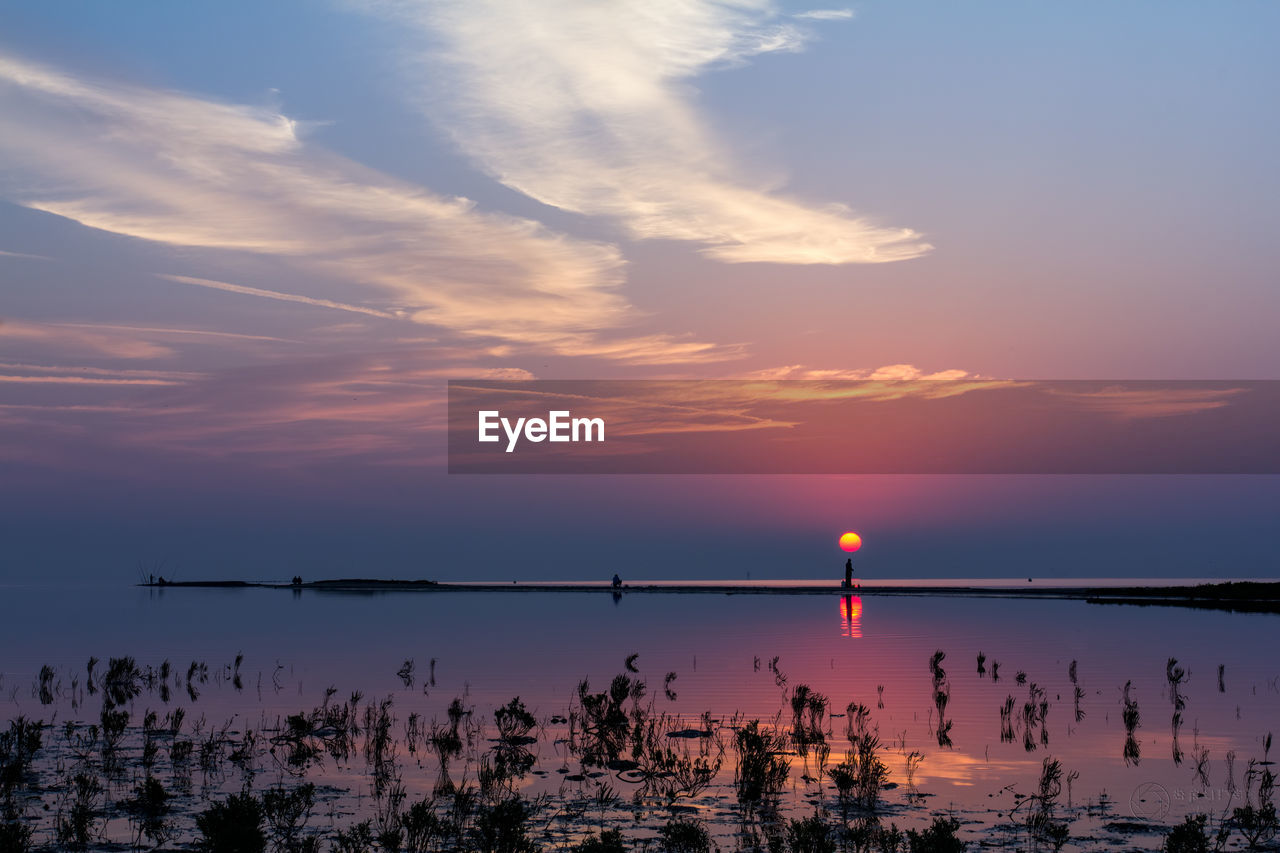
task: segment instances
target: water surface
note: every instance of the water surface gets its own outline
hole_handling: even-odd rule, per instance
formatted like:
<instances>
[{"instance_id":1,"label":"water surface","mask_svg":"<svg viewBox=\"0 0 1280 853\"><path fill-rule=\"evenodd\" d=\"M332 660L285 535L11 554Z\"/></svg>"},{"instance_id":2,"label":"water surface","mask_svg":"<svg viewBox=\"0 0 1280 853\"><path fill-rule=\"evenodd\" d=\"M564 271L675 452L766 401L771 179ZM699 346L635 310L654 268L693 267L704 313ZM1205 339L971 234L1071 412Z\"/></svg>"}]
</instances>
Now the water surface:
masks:
<instances>
[{"instance_id":1,"label":"water surface","mask_svg":"<svg viewBox=\"0 0 1280 853\"><path fill-rule=\"evenodd\" d=\"M11 586L3 589L5 619L0 624L0 692L11 711L46 718L96 720L98 701L83 691L87 658L129 655L154 668L167 658L180 673L193 661L207 661L211 674L196 701L176 690L167 703L147 691L134 701L135 714L186 705L189 717L236 718L236 727L270 728L276 718L319 705L327 688L393 699L398 727L412 714L439 721L455 696L474 706L476 719L492 721L492 710L518 696L547 727L537 747L540 772L524 781L530 791L564 788L554 770L568 765L552 715L567 715L581 679L603 690L632 653L655 710L696 720L705 712L725 724L746 717L790 723L789 697L802 684L829 698L831 761L847 750L842 713L851 701L870 706L897 789L887 794L891 805L906 802L905 755L913 749L925 754L912 781L924 798L893 816L900 825L917 825L932 812L951 811L975 821L964 830L973 838L996 831L1019 794L1032 791L1046 755L1060 760L1071 773L1071 828L1080 845L1104 848L1115 840L1105 827L1120 818L1166 825L1190 813L1241 805L1247 760L1263 758L1263 738L1280 723L1280 664L1274 656L1280 616L1163 607L1105 606L1070 600L854 595L611 595L605 592L392 592L338 593L309 590ZM1002 742L1000 708L1009 696L1021 710L1035 684L1048 702L1048 714L1029 745L1019 729L1011 742ZM730 835L732 755L699 804ZM948 694L949 747L939 745L930 658L940 649ZM1139 762L1122 761L1125 733L1121 718L1124 684L1140 707ZM789 807L810 811L823 797L821 785L803 782L806 758L793 757ZM1187 672L1175 760L1173 700L1166 677L1170 657ZM405 767L405 787L422 792L437 778L430 761L418 756ZM56 697L42 706L34 682L45 664L57 673ZM241 691L222 676L237 654L243 654ZM339 824L359 806L349 803L326 818ZM406 684L396 671L413 659L414 683ZM1126 838L1126 843L1158 847L1155 835ZM661 689L667 673L675 673L669 698ZM978 674L977 654L984 653L986 674ZM624 798L628 783L613 779ZM644 816L639 832L659 815ZM1229 781L1227 753L1235 754Z\"/></svg>"}]
</instances>

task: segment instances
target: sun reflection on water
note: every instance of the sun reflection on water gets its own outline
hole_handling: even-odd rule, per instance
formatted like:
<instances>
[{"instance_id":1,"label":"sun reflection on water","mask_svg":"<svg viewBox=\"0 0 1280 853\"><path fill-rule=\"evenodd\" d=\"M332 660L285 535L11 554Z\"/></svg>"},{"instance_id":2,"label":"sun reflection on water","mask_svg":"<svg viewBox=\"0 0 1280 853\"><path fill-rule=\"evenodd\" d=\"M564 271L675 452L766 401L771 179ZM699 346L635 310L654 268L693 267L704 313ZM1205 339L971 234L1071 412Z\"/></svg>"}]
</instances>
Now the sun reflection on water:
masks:
<instances>
[{"instance_id":1,"label":"sun reflection on water","mask_svg":"<svg viewBox=\"0 0 1280 853\"><path fill-rule=\"evenodd\" d=\"M840 598L841 636L852 638L862 638L861 624L862 608L862 600L860 596L845 595Z\"/></svg>"}]
</instances>

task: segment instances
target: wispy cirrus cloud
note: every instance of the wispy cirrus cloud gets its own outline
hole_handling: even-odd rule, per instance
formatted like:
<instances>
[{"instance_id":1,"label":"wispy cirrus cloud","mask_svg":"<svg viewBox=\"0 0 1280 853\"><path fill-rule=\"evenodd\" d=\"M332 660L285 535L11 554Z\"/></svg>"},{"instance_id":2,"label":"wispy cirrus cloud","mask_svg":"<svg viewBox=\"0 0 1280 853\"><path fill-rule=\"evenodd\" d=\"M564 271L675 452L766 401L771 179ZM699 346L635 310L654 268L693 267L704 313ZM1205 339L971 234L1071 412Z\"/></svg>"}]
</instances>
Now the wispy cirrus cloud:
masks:
<instances>
[{"instance_id":1,"label":"wispy cirrus cloud","mask_svg":"<svg viewBox=\"0 0 1280 853\"><path fill-rule=\"evenodd\" d=\"M768 0L692 3L681 0L616 0L590 3L558 0L350 0L359 7L401 22L409 36L402 50L421 108L447 129L462 150L501 182L546 204L574 212L616 218L634 238L664 238L702 243L704 253L720 261L834 264L896 261L920 256L931 248L911 229L882 227L838 204L816 205L786 197L745 179L697 109L689 81L704 72L742 62L761 53L801 50L808 35L803 24L782 17ZM848 17L844 12L816 11L801 17L817 20Z\"/></svg>"},{"instance_id":2,"label":"wispy cirrus cloud","mask_svg":"<svg viewBox=\"0 0 1280 853\"><path fill-rule=\"evenodd\" d=\"M20 204L110 232L173 246L231 250L281 258L303 272L360 295L348 300L329 299L327 294L287 294L195 276L173 276L172 280L263 298L299 302L436 326L469 337L488 337L571 356L585 347L605 350L637 314L621 293L623 260L615 246L554 233L532 220L480 211L467 199L441 196L375 171L308 143L294 120L273 111L143 87L91 81L0 53L0 152L8 168L0 173L0 191ZM678 361L689 351L689 342L672 337L667 360ZM662 336L644 341L645 352L662 348Z\"/></svg>"},{"instance_id":3,"label":"wispy cirrus cloud","mask_svg":"<svg viewBox=\"0 0 1280 853\"><path fill-rule=\"evenodd\" d=\"M298 341L274 336L241 333L216 330L166 326L143 326L124 324L100 323L79 323L66 322L53 324L59 327L87 329L110 333L128 333L141 334L170 339L206 338L225 339L235 341L252 341L278 343L298 343Z\"/></svg>"},{"instance_id":4,"label":"wispy cirrus cloud","mask_svg":"<svg viewBox=\"0 0 1280 853\"><path fill-rule=\"evenodd\" d=\"M388 319L398 319L404 316L402 312L385 311L373 308L295 294L240 285L214 280L182 275L160 274L159 278L177 283L193 285L233 293L344 311Z\"/></svg>"},{"instance_id":5,"label":"wispy cirrus cloud","mask_svg":"<svg viewBox=\"0 0 1280 853\"><path fill-rule=\"evenodd\" d=\"M0 250L0 257L8 257L32 260L44 260L42 261L52 260L48 256L4 250Z\"/></svg>"},{"instance_id":6,"label":"wispy cirrus cloud","mask_svg":"<svg viewBox=\"0 0 1280 853\"><path fill-rule=\"evenodd\" d=\"M835 20L848 20L853 18L854 14L853 10L845 8L846 9L817 9L796 13L793 17L798 19L805 20L830 21Z\"/></svg>"},{"instance_id":7,"label":"wispy cirrus cloud","mask_svg":"<svg viewBox=\"0 0 1280 853\"><path fill-rule=\"evenodd\" d=\"M1047 393L1068 400L1082 410L1105 413L1127 420L1173 417L1194 414L1224 408L1240 396L1249 392L1249 387L1168 387L1155 383L1134 383L1130 385L1115 385L1099 389L1085 390L1050 388Z\"/></svg>"},{"instance_id":8,"label":"wispy cirrus cloud","mask_svg":"<svg viewBox=\"0 0 1280 853\"><path fill-rule=\"evenodd\" d=\"M18 345L62 353L88 354L125 359L152 359L173 355L171 349L134 334L123 333L118 329L103 329L90 324L69 325L0 319L0 347Z\"/></svg>"},{"instance_id":9,"label":"wispy cirrus cloud","mask_svg":"<svg viewBox=\"0 0 1280 853\"><path fill-rule=\"evenodd\" d=\"M48 365L24 363L0 362L0 370L13 371L34 375L54 375L96 378L165 380L164 384L176 384L180 382L201 378L203 373L188 371L104 368L90 366Z\"/></svg>"},{"instance_id":10,"label":"wispy cirrus cloud","mask_svg":"<svg viewBox=\"0 0 1280 853\"><path fill-rule=\"evenodd\" d=\"M120 378L97 376L55 375L12 375L0 374L0 383L12 383L58 385L129 385L152 386L167 386L179 384L173 381L147 378Z\"/></svg>"},{"instance_id":11,"label":"wispy cirrus cloud","mask_svg":"<svg viewBox=\"0 0 1280 853\"><path fill-rule=\"evenodd\" d=\"M949 369L938 371L925 371L911 364L900 363L873 368L812 368L798 364L761 369L743 374L743 378L774 380L846 380L867 381L945 380L978 379L984 378L961 369Z\"/></svg>"}]
</instances>

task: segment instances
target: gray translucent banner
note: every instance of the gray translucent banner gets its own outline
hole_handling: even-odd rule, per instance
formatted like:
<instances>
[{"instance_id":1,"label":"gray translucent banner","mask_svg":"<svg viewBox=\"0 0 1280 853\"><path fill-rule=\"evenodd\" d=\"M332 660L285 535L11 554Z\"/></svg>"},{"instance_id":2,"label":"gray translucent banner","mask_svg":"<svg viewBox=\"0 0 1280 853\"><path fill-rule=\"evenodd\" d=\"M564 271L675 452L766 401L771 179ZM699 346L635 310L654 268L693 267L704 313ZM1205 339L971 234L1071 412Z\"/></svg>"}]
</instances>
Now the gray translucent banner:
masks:
<instances>
[{"instance_id":1,"label":"gray translucent banner","mask_svg":"<svg viewBox=\"0 0 1280 853\"><path fill-rule=\"evenodd\" d=\"M1280 406L1280 381L1119 381L921 380L890 381L658 380L455 380L449 382L449 473L933 474L1280 474L1280 444L1276 427Z\"/></svg>"}]
</instances>

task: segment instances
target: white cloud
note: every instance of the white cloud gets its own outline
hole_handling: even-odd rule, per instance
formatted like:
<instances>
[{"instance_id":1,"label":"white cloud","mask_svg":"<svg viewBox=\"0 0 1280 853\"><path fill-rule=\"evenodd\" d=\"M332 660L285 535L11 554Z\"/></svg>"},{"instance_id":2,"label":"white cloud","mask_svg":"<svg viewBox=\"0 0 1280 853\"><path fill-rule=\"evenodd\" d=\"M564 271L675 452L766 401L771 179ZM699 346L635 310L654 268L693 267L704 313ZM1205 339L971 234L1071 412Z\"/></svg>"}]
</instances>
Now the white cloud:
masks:
<instances>
[{"instance_id":1,"label":"white cloud","mask_svg":"<svg viewBox=\"0 0 1280 853\"><path fill-rule=\"evenodd\" d=\"M814 205L775 194L742 178L696 108L688 80L708 70L733 65L759 53L801 50L807 35L799 25L782 20L767 0L697 3L680 0L350 0L401 23L410 35L403 60L414 81L419 106L449 131L461 149L501 182L549 205L589 215L616 217L634 238L663 238L701 242L707 255L725 262L836 263L898 261L924 254L929 248L913 230L878 226L841 205ZM820 11L809 18L832 17Z\"/></svg>"},{"instance_id":2,"label":"white cloud","mask_svg":"<svg viewBox=\"0 0 1280 853\"><path fill-rule=\"evenodd\" d=\"M348 302L271 291L191 276L170 279L263 298L298 302L433 325L467 336L486 336L564 354L607 343L608 331L629 325L636 313L621 294L623 260L615 247L554 233L531 220L480 212L468 199L441 197L322 150L300 138L296 122L271 110L222 103L149 88L86 81L0 53L0 155L8 168L0 173L0 192L28 207L63 216L90 227L168 245L244 251L282 258L304 273L361 288L360 298ZM689 345L674 338L668 361L678 361Z\"/></svg>"}]
</instances>

